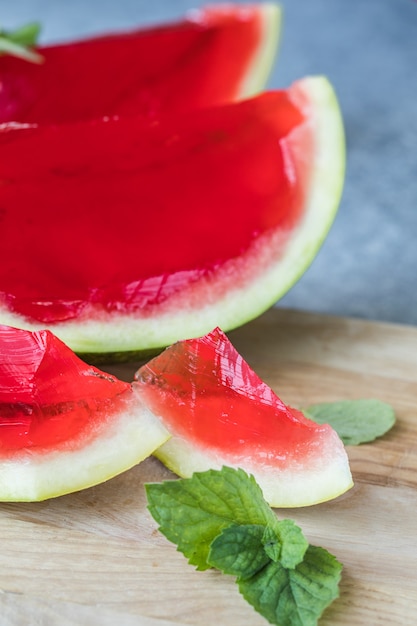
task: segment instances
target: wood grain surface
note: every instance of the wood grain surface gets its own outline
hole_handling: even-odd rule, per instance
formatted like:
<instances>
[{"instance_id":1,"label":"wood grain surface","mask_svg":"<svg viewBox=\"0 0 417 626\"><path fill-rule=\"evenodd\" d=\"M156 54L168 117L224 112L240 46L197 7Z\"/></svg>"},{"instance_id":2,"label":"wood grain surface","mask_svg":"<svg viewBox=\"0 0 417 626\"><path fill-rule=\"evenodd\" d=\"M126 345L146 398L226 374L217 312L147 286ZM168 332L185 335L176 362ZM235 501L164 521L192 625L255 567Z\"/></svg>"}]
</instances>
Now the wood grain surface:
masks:
<instances>
[{"instance_id":1,"label":"wood grain surface","mask_svg":"<svg viewBox=\"0 0 417 626\"><path fill-rule=\"evenodd\" d=\"M348 448L355 487L333 502L301 509L277 510L279 517L290 517L300 524L311 543L330 549L344 564L340 598L326 611L319 623L323 626L367 626L382 625L415 626L417 613L417 328L407 327L273 309L258 319L229 334L233 343L256 371L289 404L300 407L316 402L353 398L374 397L393 404L398 422L389 434L374 443ZM246 624L252 626L267 624L240 596L232 578L213 571L196 572L159 532L147 510L143 483L174 476L152 457L124 474L94 488L41 503L0 503L0 626L149 626ZM105 368L127 380L132 379L137 363Z\"/></svg>"}]
</instances>

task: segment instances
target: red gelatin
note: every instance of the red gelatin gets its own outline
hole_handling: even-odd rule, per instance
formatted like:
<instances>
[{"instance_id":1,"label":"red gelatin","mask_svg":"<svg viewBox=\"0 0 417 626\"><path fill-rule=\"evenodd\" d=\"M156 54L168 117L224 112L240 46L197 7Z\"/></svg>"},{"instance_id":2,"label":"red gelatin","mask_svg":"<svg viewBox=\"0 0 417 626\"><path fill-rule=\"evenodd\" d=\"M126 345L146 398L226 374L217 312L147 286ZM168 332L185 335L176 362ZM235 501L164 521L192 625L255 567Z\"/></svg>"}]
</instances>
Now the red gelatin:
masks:
<instances>
[{"instance_id":1,"label":"red gelatin","mask_svg":"<svg viewBox=\"0 0 417 626\"><path fill-rule=\"evenodd\" d=\"M7 128L0 133L1 164L0 293L8 308L32 320L51 323L80 317L92 306L96 312L139 312L145 316L170 305L171 299L205 277L209 278L229 260L244 254L258 237L275 229L281 232L281 253L285 248L286 238L301 216L306 181L303 162L296 163L287 148L293 132L303 127L304 113L291 99L289 92L283 91L263 95L245 102L173 116L151 124L135 117L51 127ZM303 140L305 163L312 148L307 134Z\"/></svg>"},{"instance_id":2,"label":"red gelatin","mask_svg":"<svg viewBox=\"0 0 417 626\"><path fill-rule=\"evenodd\" d=\"M142 367L135 376L149 406L154 414L163 416L164 425L175 435L207 450L216 450L225 456L247 458L256 457L273 460L276 465L287 465L294 455L300 464L313 450L329 437L330 426L320 426L305 418L301 412L286 406L267 384L260 379L220 330L216 330L201 338L177 343Z\"/></svg>"},{"instance_id":3,"label":"red gelatin","mask_svg":"<svg viewBox=\"0 0 417 626\"><path fill-rule=\"evenodd\" d=\"M119 115L141 115L152 118L164 111L174 112L229 101L237 96L246 72L265 35L264 11L261 6L231 6L210 7L196 11L186 20L164 26L102 36L64 44L41 47L39 51L44 58L44 63L39 65L8 56L0 57L0 122L15 121L44 124L57 123Z\"/></svg>"},{"instance_id":4,"label":"red gelatin","mask_svg":"<svg viewBox=\"0 0 417 626\"><path fill-rule=\"evenodd\" d=\"M89 437L93 437L96 424L100 425L114 413L120 412L131 397L131 386L85 363L75 356L72 351L48 331L29 332L0 325L0 446L1 456L26 448L59 449L61 445L67 448L85 443Z\"/></svg>"}]
</instances>

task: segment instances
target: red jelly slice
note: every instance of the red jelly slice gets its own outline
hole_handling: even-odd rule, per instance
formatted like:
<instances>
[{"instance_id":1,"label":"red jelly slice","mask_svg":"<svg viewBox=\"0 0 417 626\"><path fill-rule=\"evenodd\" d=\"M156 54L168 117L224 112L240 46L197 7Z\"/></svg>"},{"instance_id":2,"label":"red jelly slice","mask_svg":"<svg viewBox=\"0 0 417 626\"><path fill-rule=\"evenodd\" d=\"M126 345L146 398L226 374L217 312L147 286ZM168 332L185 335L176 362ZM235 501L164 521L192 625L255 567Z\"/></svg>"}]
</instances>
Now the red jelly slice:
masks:
<instances>
[{"instance_id":1,"label":"red jelly slice","mask_svg":"<svg viewBox=\"0 0 417 626\"><path fill-rule=\"evenodd\" d=\"M72 492L103 482L141 462L168 438L169 434L144 405L130 385L83 362L63 343L48 330L31 332L0 324L0 501L27 501L42 500Z\"/></svg>"},{"instance_id":2,"label":"red jelly slice","mask_svg":"<svg viewBox=\"0 0 417 626\"><path fill-rule=\"evenodd\" d=\"M319 425L305 418L302 413L284 404L269 386L262 381L218 328L203 337L175 343L137 371L134 388L154 414L159 416L171 436L154 454L171 469L182 476L190 476L195 472L220 468L224 465L243 469L255 476L267 499L273 506L302 506L333 498L352 486L352 479L345 449L337 435L329 425Z\"/></svg>"},{"instance_id":3,"label":"red jelly slice","mask_svg":"<svg viewBox=\"0 0 417 626\"><path fill-rule=\"evenodd\" d=\"M43 64L38 65L7 56L0 57L0 122L15 121L46 124L117 115L141 115L154 118L164 111L173 112L228 101L247 91L251 76L255 70L252 66L256 59L266 66L256 68L260 77L252 76L254 85L263 82L273 58L274 41L277 37L277 11L268 5L238 6L229 5L203 9L193 12L188 19L164 26L108 35L59 45L42 47L38 50L44 57Z\"/></svg>"},{"instance_id":4,"label":"red jelly slice","mask_svg":"<svg viewBox=\"0 0 417 626\"><path fill-rule=\"evenodd\" d=\"M312 150L310 134L303 134L304 112L291 98L291 92L282 91L263 95L245 102L174 116L152 123L136 118L124 118L54 127L6 128L0 134L1 225L0 234L0 292L7 307L29 319L51 323L91 314L91 306L97 312L139 312L144 316L153 315L157 309L169 308L173 298L205 280L209 281L231 260L240 259L262 234L279 232L279 245L272 254L279 257L292 230L302 215L308 156ZM303 159L298 160L291 150L292 136L303 138ZM235 288L242 277L230 270L221 289ZM262 259L254 270L260 271Z\"/></svg>"},{"instance_id":5,"label":"red jelly slice","mask_svg":"<svg viewBox=\"0 0 417 626\"><path fill-rule=\"evenodd\" d=\"M70 349L47 330L33 333L0 325L0 456L25 448L49 448L58 449L63 446L69 449L75 439L81 445L80 436L84 445L89 438L94 438L97 426L108 420L111 415L123 411L132 397L131 386L85 363L76 357Z\"/></svg>"},{"instance_id":6,"label":"red jelly slice","mask_svg":"<svg viewBox=\"0 0 417 626\"><path fill-rule=\"evenodd\" d=\"M144 396L154 414L163 416L164 424L170 432L208 450L213 449L231 457L257 456L274 459L274 463L286 465L294 454L300 463L310 455L312 450L328 437L330 429L327 425L318 425L304 417L302 413L285 405L266 383L261 380L220 330L215 330L202 338L177 343L142 367L136 374L137 383L144 388Z\"/></svg>"}]
</instances>

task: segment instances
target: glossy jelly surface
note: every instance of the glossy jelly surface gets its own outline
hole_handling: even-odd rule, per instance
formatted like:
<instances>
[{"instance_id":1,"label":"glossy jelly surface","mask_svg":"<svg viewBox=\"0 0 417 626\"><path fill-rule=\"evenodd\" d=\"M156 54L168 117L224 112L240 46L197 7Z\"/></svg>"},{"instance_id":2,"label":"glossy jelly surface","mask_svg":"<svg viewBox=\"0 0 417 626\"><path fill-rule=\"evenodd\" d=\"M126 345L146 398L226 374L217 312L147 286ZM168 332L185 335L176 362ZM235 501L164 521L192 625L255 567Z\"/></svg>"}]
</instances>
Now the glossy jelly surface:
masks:
<instances>
[{"instance_id":1,"label":"glossy jelly surface","mask_svg":"<svg viewBox=\"0 0 417 626\"><path fill-rule=\"evenodd\" d=\"M0 325L0 454L4 456L26 448L57 448L61 445L69 448L77 443L77 439L95 435L94 431L102 421L108 419L113 413L122 409L131 394L131 386L83 362L66 346L48 331L31 332Z\"/></svg>"},{"instance_id":2,"label":"glossy jelly surface","mask_svg":"<svg viewBox=\"0 0 417 626\"><path fill-rule=\"evenodd\" d=\"M177 436L183 437L203 448L218 450L224 454L252 456L261 453L263 460L274 459L274 463L286 462L291 456L300 461L311 452L317 453L317 449L329 435L330 427L316 424L305 418L301 412L286 406L267 384L260 379L218 328L200 339L189 340L175 344L138 370L135 377L138 385L143 388L147 402L155 414L162 415L167 429Z\"/></svg>"},{"instance_id":3,"label":"glossy jelly surface","mask_svg":"<svg viewBox=\"0 0 417 626\"><path fill-rule=\"evenodd\" d=\"M238 259L265 233L280 232L280 243L283 252L287 240L302 215L306 173L303 169L311 153L311 133L301 110L292 102L289 92L278 91L239 103L170 116L151 122L136 117L53 126L17 128L13 125L0 130L0 304L32 320L48 323L77 318L93 307L95 313L130 312L146 316L169 304L171 298L205 277L210 280L230 260ZM292 153L292 136L297 135L297 154ZM279 257L280 248L273 252Z\"/></svg>"},{"instance_id":4,"label":"glossy jelly surface","mask_svg":"<svg viewBox=\"0 0 417 626\"><path fill-rule=\"evenodd\" d=\"M247 66L262 37L261 11L254 6L242 8L230 6L224 9L212 7L195 11L190 19L166 26L115 34L40 48L45 61L39 65L8 56L0 57L0 122L16 121L43 124L56 123L118 115L139 115L152 118L164 111L174 112L228 101L235 96Z\"/></svg>"}]
</instances>

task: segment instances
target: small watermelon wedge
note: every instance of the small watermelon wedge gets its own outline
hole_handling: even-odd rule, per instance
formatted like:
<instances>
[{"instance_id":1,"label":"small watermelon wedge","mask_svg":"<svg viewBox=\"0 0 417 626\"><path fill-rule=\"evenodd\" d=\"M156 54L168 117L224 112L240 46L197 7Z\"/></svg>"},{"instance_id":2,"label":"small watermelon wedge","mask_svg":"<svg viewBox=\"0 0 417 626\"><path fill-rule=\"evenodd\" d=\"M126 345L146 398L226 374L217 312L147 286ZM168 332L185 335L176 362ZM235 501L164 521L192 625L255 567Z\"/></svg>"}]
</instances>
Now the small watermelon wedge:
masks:
<instances>
[{"instance_id":1,"label":"small watermelon wedge","mask_svg":"<svg viewBox=\"0 0 417 626\"><path fill-rule=\"evenodd\" d=\"M147 457L168 438L169 434L163 426L142 404L139 396L132 391L132 386L81 361L74 353L49 331L31 332L0 325L0 501L31 501L42 500L82 489L104 481L126 470Z\"/></svg>"},{"instance_id":2,"label":"small watermelon wedge","mask_svg":"<svg viewBox=\"0 0 417 626\"><path fill-rule=\"evenodd\" d=\"M319 425L306 418L302 413L285 405L276 395L256 374L235 349L222 331L218 328L204 337L180 342L170 347L139 369L135 376L137 390L153 414L159 417L171 436L154 454L169 468L182 477L189 477L195 472L218 469L225 465L243 469L254 476L270 505L278 507L296 507L316 504L334 498L352 487L352 478L345 448L335 431L328 425Z\"/></svg>"},{"instance_id":3,"label":"small watermelon wedge","mask_svg":"<svg viewBox=\"0 0 417 626\"><path fill-rule=\"evenodd\" d=\"M128 358L132 353L156 351L181 339L200 336L217 326L226 331L248 322L274 304L296 281L312 261L328 231L339 204L344 178L344 135L339 107L332 87L323 76L304 78L285 90L266 93L244 101L170 116L151 122L128 117L50 126L7 124L0 130L0 323L34 330L47 326L73 350L89 357Z\"/></svg>"},{"instance_id":4,"label":"small watermelon wedge","mask_svg":"<svg viewBox=\"0 0 417 626\"><path fill-rule=\"evenodd\" d=\"M280 11L277 5L265 3L248 5L232 4L207 6L190 12L184 19L173 23L40 47L37 52L43 57L43 63L35 64L10 56L0 57L0 123L11 122L54 124L121 115L139 115L153 119L167 111L171 113L219 104L255 94L263 88L275 59L280 29Z\"/></svg>"}]
</instances>

